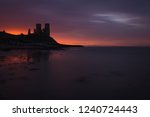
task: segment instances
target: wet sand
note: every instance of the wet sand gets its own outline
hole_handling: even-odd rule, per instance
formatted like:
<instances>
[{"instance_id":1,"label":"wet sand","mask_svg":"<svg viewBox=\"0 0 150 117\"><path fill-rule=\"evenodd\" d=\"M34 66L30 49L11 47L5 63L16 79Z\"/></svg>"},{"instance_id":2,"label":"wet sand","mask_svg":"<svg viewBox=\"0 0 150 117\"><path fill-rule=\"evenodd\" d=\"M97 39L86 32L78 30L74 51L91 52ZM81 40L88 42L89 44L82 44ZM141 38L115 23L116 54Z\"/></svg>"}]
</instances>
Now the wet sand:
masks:
<instances>
[{"instance_id":1,"label":"wet sand","mask_svg":"<svg viewBox=\"0 0 150 117\"><path fill-rule=\"evenodd\" d=\"M87 47L83 48L76 48L61 50L55 50L51 51L47 50L22 50L0 51L0 99L132 99L136 100L141 99L150 99L150 93L149 95L150 87L150 68L149 70L150 62L150 48L137 48L121 47L123 48L115 47Z\"/></svg>"}]
</instances>

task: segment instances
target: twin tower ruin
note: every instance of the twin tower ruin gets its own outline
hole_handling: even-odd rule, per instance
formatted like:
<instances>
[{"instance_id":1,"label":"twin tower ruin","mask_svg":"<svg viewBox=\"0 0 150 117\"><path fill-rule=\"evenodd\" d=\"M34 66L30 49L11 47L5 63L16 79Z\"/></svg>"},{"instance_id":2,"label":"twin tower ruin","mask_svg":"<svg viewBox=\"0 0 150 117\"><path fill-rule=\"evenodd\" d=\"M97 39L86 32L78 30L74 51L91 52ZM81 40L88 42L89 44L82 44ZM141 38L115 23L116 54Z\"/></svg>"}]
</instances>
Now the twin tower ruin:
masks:
<instances>
[{"instance_id":1,"label":"twin tower ruin","mask_svg":"<svg viewBox=\"0 0 150 117\"><path fill-rule=\"evenodd\" d=\"M34 29L34 33L31 33L31 29L28 30L28 35L35 34L37 35L50 36L50 24L48 23L46 23L44 28L42 30L42 25L40 24L36 24L36 28Z\"/></svg>"}]
</instances>

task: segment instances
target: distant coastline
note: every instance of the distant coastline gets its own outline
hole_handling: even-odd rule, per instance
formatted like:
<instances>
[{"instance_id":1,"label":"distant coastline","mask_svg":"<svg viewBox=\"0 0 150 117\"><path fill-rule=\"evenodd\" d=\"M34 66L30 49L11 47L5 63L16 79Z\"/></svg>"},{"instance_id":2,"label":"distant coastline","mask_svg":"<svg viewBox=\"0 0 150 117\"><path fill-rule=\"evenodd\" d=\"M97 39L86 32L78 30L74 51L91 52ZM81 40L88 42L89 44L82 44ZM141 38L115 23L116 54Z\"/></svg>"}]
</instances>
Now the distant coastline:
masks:
<instances>
[{"instance_id":1,"label":"distant coastline","mask_svg":"<svg viewBox=\"0 0 150 117\"><path fill-rule=\"evenodd\" d=\"M84 47L81 45L72 45L62 44L58 43L55 39L51 37L50 32L50 26L47 22L44 29L41 28L41 24L36 24L36 30L35 28L33 33L32 34L30 29L28 29L28 34L26 35L21 33L20 35L16 35L8 33L4 31L0 31L0 49L59 49L69 47Z\"/></svg>"}]
</instances>

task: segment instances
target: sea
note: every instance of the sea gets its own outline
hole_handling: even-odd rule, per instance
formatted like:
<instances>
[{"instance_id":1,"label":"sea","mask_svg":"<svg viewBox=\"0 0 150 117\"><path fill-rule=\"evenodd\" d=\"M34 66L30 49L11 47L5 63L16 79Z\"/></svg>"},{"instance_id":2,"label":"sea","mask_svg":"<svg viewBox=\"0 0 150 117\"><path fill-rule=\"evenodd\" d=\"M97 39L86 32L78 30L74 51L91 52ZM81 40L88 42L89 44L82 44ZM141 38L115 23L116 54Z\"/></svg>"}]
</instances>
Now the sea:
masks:
<instances>
[{"instance_id":1,"label":"sea","mask_svg":"<svg viewBox=\"0 0 150 117\"><path fill-rule=\"evenodd\" d=\"M68 48L60 50L0 50L0 99L3 100L68 100L150 100L150 47L78 47L74 48Z\"/></svg>"}]
</instances>

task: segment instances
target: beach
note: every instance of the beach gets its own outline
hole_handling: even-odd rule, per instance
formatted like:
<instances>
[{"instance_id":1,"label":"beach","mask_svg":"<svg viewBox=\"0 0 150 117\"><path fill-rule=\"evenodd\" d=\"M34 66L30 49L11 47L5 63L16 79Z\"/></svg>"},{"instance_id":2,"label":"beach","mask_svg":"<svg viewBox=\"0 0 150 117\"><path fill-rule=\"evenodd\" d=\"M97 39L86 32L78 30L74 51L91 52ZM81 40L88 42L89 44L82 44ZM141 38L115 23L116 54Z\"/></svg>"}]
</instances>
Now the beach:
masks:
<instances>
[{"instance_id":1,"label":"beach","mask_svg":"<svg viewBox=\"0 0 150 117\"><path fill-rule=\"evenodd\" d=\"M69 100L75 99L80 100L84 99L85 100L89 99L90 100L108 100L106 99L118 100L122 99L133 100L150 99L149 88L150 90L150 68L149 70L150 62L150 48L148 47L86 47L82 48L68 48L61 50L42 50L38 49L32 50L28 49L20 50L16 50L0 51L0 99L16 99L20 100L24 99L31 100L41 99L50 100L54 99Z\"/></svg>"}]
</instances>

